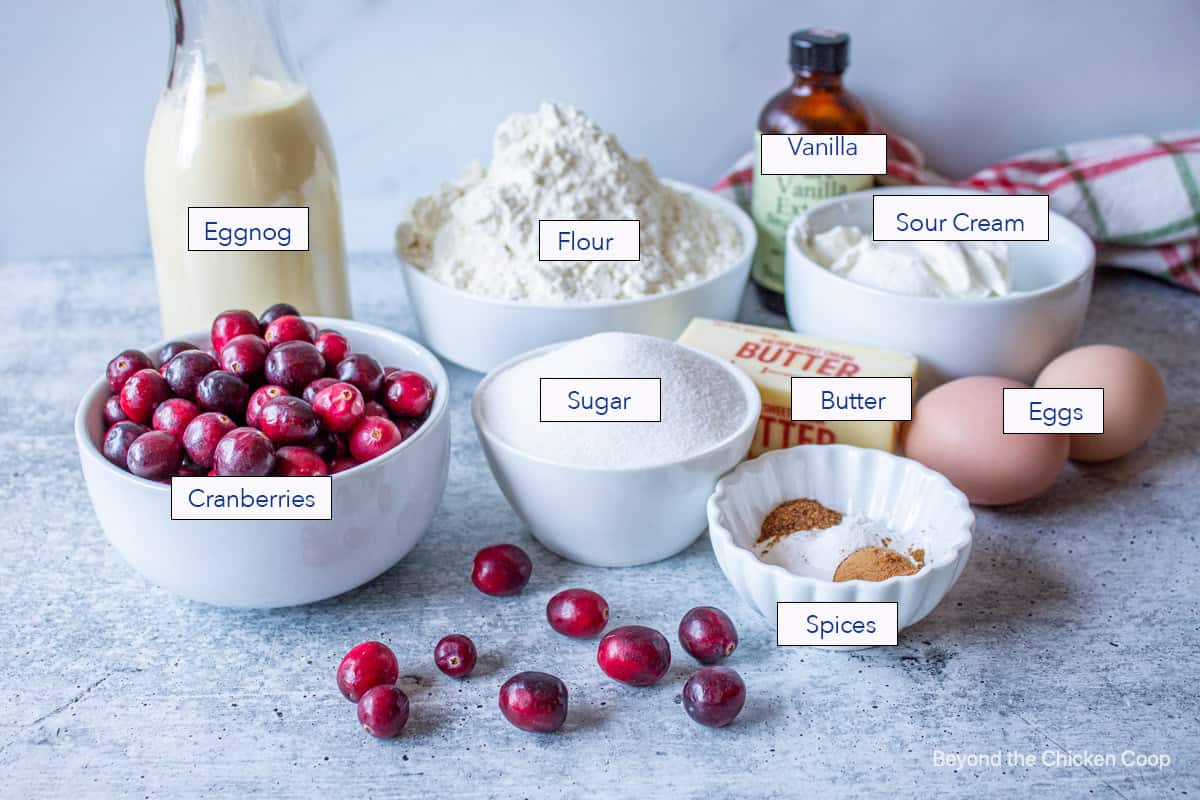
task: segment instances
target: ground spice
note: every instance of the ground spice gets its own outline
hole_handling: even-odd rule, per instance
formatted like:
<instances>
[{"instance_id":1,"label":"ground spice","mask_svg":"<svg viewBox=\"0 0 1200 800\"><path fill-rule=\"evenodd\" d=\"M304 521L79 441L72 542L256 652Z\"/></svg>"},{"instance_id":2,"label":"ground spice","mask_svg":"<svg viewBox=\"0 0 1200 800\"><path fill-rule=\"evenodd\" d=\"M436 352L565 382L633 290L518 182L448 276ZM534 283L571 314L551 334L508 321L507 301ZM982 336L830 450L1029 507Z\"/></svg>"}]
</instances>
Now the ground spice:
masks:
<instances>
[{"instance_id":1,"label":"ground spice","mask_svg":"<svg viewBox=\"0 0 1200 800\"><path fill-rule=\"evenodd\" d=\"M833 578L835 582L854 580L881 581L897 576L914 574L924 567L924 549L910 550L907 556L894 550L883 547L864 547L849 554L836 568Z\"/></svg>"},{"instance_id":2,"label":"ground spice","mask_svg":"<svg viewBox=\"0 0 1200 800\"><path fill-rule=\"evenodd\" d=\"M843 514L828 508L810 498L800 498L787 501L775 507L766 517L762 523L757 543L761 544L766 543L767 550L784 537L799 531L820 530L834 527L842 522Z\"/></svg>"}]
</instances>

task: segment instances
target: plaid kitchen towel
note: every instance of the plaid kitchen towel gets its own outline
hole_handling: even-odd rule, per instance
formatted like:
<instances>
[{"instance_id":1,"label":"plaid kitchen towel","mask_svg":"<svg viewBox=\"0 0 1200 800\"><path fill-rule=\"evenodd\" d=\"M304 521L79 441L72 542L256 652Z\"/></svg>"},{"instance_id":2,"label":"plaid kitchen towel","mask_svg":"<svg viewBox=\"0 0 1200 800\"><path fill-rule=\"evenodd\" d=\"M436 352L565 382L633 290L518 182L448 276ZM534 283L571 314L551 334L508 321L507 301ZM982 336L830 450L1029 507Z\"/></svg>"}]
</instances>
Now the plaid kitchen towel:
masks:
<instances>
[{"instance_id":1,"label":"plaid kitchen towel","mask_svg":"<svg viewBox=\"0 0 1200 800\"><path fill-rule=\"evenodd\" d=\"M1078 223L1097 243L1099 264L1139 270L1200 293L1200 131L1183 131L1156 135L1135 135L1037 150L990 166L961 181L949 181L926 168L922 154L911 142L890 132L880 131L888 134L888 174L877 179L882 185L950 184L997 192L1049 195L1051 208ZM753 169L753 153L743 156L731 171L712 187L749 209L749 186Z\"/></svg>"}]
</instances>

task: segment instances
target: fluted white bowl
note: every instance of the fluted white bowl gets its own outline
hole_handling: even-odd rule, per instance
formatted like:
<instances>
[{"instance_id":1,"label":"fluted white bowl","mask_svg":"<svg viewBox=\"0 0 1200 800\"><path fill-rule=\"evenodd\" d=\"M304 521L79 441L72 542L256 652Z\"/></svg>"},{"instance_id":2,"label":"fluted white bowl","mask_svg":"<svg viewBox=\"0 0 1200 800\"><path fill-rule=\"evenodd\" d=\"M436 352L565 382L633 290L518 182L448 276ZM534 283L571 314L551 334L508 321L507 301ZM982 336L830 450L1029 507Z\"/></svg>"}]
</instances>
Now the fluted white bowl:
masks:
<instances>
[{"instance_id":1,"label":"fluted white bowl","mask_svg":"<svg viewBox=\"0 0 1200 800\"><path fill-rule=\"evenodd\" d=\"M880 450L841 445L804 445L770 452L746 462L719 481L707 504L710 537L716 558L727 579L742 598L775 625L777 602L898 602L900 630L912 625L930 614L962 574L971 550L974 516L965 495L941 475L912 460ZM878 522L898 532L924 530L927 541L924 568L914 575L894 577L880 582L857 580L841 582L794 574L783 567L762 562L752 550L765 516L780 503L797 498L810 498L847 515L859 515Z\"/></svg>"}]
</instances>

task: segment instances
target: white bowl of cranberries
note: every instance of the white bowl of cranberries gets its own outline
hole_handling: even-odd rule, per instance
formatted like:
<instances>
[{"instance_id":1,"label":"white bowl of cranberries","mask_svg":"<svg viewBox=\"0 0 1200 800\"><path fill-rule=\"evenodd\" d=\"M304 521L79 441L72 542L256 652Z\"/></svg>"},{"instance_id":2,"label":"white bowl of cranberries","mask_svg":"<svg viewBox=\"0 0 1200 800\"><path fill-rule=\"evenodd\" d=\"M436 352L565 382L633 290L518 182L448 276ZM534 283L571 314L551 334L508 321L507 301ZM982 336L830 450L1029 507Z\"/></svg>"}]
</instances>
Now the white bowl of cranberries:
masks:
<instances>
[{"instance_id":1,"label":"white bowl of cranberries","mask_svg":"<svg viewBox=\"0 0 1200 800\"><path fill-rule=\"evenodd\" d=\"M85 394L76 415L76 437L89 494L106 535L125 559L147 578L178 594L220 606L277 607L317 601L357 587L391 567L411 549L426 530L445 490L449 456L448 381L444 370L430 351L403 335L354 321L301 316L294 308L280 303L258 316L242 310L223 312L208 330L144 350L124 350L111 359L102 378ZM333 516L332 520L171 520L169 482L174 476L255 477L332 476Z\"/></svg>"}]
</instances>

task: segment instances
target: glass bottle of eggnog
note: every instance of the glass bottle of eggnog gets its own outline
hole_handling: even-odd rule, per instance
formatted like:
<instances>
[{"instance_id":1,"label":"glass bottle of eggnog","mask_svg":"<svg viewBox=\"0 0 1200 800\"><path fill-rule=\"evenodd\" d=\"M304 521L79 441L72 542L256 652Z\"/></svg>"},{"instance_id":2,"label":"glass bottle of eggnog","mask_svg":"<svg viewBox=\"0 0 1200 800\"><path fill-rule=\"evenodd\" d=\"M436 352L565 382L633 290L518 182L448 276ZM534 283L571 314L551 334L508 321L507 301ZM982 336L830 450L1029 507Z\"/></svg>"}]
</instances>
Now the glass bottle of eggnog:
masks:
<instances>
[{"instance_id":1,"label":"glass bottle of eggnog","mask_svg":"<svg viewBox=\"0 0 1200 800\"><path fill-rule=\"evenodd\" d=\"M288 52L275 0L168 0L172 35L171 59L166 87L158 103L149 134L145 163L146 198L164 334L170 338L209 326L213 317L225 309L246 308L257 313L277 302L287 302L306 314L346 317L350 314L337 172L330 137L304 81ZM308 207L309 250L188 251L188 207Z\"/></svg>"},{"instance_id":2,"label":"glass bottle of eggnog","mask_svg":"<svg viewBox=\"0 0 1200 800\"><path fill-rule=\"evenodd\" d=\"M751 211L758 230L758 244L751 273L762 302L768 309L786 314L783 298L786 230L794 218L817 202L833 196L872 187L874 179L869 175L761 175L761 135L766 134L861 134L870 132L871 123L868 109L842 86L842 75L848 64L849 37L845 33L815 28L792 33L790 40L790 63L794 76L792 84L770 100L760 114L755 140L755 162L752 178Z\"/></svg>"}]
</instances>

